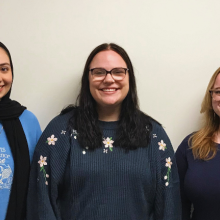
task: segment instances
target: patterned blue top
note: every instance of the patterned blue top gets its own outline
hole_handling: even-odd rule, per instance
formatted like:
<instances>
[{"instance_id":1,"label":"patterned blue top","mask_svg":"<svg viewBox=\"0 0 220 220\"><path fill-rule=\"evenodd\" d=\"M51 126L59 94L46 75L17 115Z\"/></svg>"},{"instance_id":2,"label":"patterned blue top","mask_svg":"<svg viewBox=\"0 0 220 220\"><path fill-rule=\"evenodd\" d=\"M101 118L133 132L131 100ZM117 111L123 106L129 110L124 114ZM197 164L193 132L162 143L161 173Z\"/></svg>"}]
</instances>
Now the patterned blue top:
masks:
<instances>
[{"instance_id":1,"label":"patterned blue top","mask_svg":"<svg viewBox=\"0 0 220 220\"><path fill-rule=\"evenodd\" d=\"M10 191L13 177L14 168L14 164L12 154L4 129L2 130L2 125L0 122L0 132L1 130L0 139L0 220L4 220L7 210L10 195ZM41 134L41 131L40 126L36 117L30 111L26 110L25 110L19 118L21 122L24 132L25 133L29 149L30 159L31 161L33 156L33 155L35 147L39 138Z\"/></svg>"},{"instance_id":2,"label":"patterned blue top","mask_svg":"<svg viewBox=\"0 0 220 220\"><path fill-rule=\"evenodd\" d=\"M42 135L37 145L33 160L31 171L28 199L27 216L27 220L59 220L63 219L68 220L137 220L181 220L180 207L179 182L174 154L170 141L162 127L153 121L153 131L151 135L151 141L148 147L126 152L114 144L118 122L100 122L100 127L103 133L103 143L101 148L91 151L87 148L83 149L79 144L77 138L79 134L73 129L70 135L66 130L67 124L71 113L59 116L52 120Z\"/></svg>"}]
</instances>

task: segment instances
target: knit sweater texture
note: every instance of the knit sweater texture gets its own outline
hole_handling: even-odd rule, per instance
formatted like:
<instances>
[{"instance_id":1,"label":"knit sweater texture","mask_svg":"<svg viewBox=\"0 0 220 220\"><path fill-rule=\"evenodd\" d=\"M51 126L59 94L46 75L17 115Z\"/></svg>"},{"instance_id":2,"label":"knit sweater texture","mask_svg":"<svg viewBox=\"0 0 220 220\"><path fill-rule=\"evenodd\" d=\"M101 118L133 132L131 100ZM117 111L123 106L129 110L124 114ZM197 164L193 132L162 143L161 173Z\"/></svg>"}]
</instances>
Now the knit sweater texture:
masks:
<instances>
[{"instance_id":1,"label":"knit sweater texture","mask_svg":"<svg viewBox=\"0 0 220 220\"><path fill-rule=\"evenodd\" d=\"M33 160L30 177L30 183L28 196L27 217L28 220L124 220L181 220L179 186L179 182L173 149L169 139L162 127L153 121L153 130L151 134L151 143L146 147L126 152L121 148L114 145L118 122L100 122L99 124L103 134L103 146L93 151L86 148L84 150L79 144L77 138L79 134L73 129L70 134L66 131L68 121L72 113L58 116L52 120L43 133L37 145Z\"/></svg>"}]
</instances>

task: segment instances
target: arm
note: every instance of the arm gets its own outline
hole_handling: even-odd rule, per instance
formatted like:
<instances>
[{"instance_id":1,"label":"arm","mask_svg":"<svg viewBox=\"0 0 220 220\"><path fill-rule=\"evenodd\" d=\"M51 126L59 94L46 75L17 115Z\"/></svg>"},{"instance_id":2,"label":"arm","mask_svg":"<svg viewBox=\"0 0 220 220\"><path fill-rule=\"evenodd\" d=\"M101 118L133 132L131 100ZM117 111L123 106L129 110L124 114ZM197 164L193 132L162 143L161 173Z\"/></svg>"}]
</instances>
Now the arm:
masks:
<instances>
[{"instance_id":1,"label":"arm","mask_svg":"<svg viewBox=\"0 0 220 220\"><path fill-rule=\"evenodd\" d=\"M68 132L63 133L62 131L66 130L68 119L63 115L56 118L52 120L45 130L40 138L36 147L33 159L31 168L29 186L27 202L27 220L61 220L58 191L62 183L70 147L70 141L69 137Z\"/></svg>"},{"instance_id":2,"label":"arm","mask_svg":"<svg viewBox=\"0 0 220 220\"><path fill-rule=\"evenodd\" d=\"M188 138L181 143L176 152L176 158L178 170L180 181L180 187L182 206L182 219L184 220L188 220L190 219L191 205L192 205L188 198L187 197L184 191L184 182L186 173L188 168L188 164L186 156L186 149L188 149Z\"/></svg>"},{"instance_id":3,"label":"arm","mask_svg":"<svg viewBox=\"0 0 220 220\"><path fill-rule=\"evenodd\" d=\"M154 220L181 220L181 206L180 195L179 180L176 162L173 149L170 141L167 135L162 127L156 124L156 130L154 127L153 133L157 134L157 138L152 138L152 140L156 158L156 190L154 208Z\"/></svg>"},{"instance_id":4,"label":"arm","mask_svg":"<svg viewBox=\"0 0 220 220\"><path fill-rule=\"evenodd\" d=\"M58 209L56 206L56 200L58 196L58 188L55 180L53 179L51 171L51 165L50 161L51 161L49 149L45 145L45 139L46 137L44 132L37 145L34 155L32 163L30 175L28 195L27 202L27 220L56 220L56 210Z\"/></svg>"}]
</instances>

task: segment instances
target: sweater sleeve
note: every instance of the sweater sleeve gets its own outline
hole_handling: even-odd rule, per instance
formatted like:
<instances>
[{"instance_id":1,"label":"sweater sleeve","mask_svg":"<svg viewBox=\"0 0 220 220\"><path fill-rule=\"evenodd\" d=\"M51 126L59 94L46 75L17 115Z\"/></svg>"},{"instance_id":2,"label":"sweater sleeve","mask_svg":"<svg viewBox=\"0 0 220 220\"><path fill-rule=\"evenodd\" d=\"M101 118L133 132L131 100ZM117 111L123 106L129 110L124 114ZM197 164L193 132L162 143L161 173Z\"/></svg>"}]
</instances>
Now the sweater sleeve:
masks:
<instances>
[{"instance_id":1,"label":"sweater sleeve","mask_svg":"<svg viewBox=\"0 0 220 220\"><path fill-rule=\"evenodd\" d=\"M191 207L191 203L189 199L187 197L184 191L184 186L185 176L188 168L188 164L186 154L186 149L188 149L188 138L185 138L178 148L176 152L176 158L178 169L179 176L180 180L180 187L182 206L182 220L189 220L190 218Z\"/></svg>"},{"instance_id":2,"label":"sweater sleeve","mask_svg":"<svg viewBox=\"0 0 220 220\"><path fill-rule=\"evenodd\" d=\"M59 205L58 198L59 189L62 184L63 177L65 170L66 162L68 157L69 151L69 136L66 130L66 121L63 116L59 116L52 120L45 130L40 138L38 143L36 147L32 163L30 175L28 195L27 202L27 220L60 220L61 218Z\"/></svg>"},{"instance_id":3,"label":"sweater sleeve","mask_svg":"<svg viewBox=\"0 0 220 220\"><path fill-rule=\"evenodd\" d=\"M172 145L166 133L162 127L157 124L153 130L152 142L155 153L156 161L156 191L154 209L154 220L181 220L181 206L180 195L179 180L176 162Z\"/></svg>"}]
</instances>

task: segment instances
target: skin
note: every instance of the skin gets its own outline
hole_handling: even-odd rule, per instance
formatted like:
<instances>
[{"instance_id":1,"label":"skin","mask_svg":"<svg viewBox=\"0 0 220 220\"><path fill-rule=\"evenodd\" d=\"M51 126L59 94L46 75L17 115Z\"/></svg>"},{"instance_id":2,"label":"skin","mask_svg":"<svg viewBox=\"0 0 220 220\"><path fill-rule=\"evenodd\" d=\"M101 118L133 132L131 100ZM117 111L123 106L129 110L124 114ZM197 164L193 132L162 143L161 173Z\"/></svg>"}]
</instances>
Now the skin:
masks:
<instances>
[{"instance_id":1,"label":"skin","mask_svg":"<svg viewBox=\"0 0 220 220\"><path fill-rule=\"evenodd\" d=\"M5 49L0 48L0 100L8 93L11 87L12 83L12 74L11 69L10 62L9 58L7 54L4 50Z\"/></svg>"},{"instance_id":2,"label":"skin","mask_svg":"<svg viewBox=\"0 0 220 220\"><path fill-rule=\"evenodd\" d=\"M121 107L123 101L127 95L129 90L129 75L127 72L124 79L120 81L115 81L109 73L104 80L100 82L95 81L93 77L89 71L89 81L90 91L97 104L97 109L99 117L99 120L106 121L117 121L119 118ZM92 61L90 65L90 69L95 68L103 68L109 71L116 67L120 67L127 68L126 64L122 57L117 53L111 50L106 50L108 51L103 51L96 54ZM113 91L106 91L106 89L117 89Z\"/></svg>"}]
</instances>

